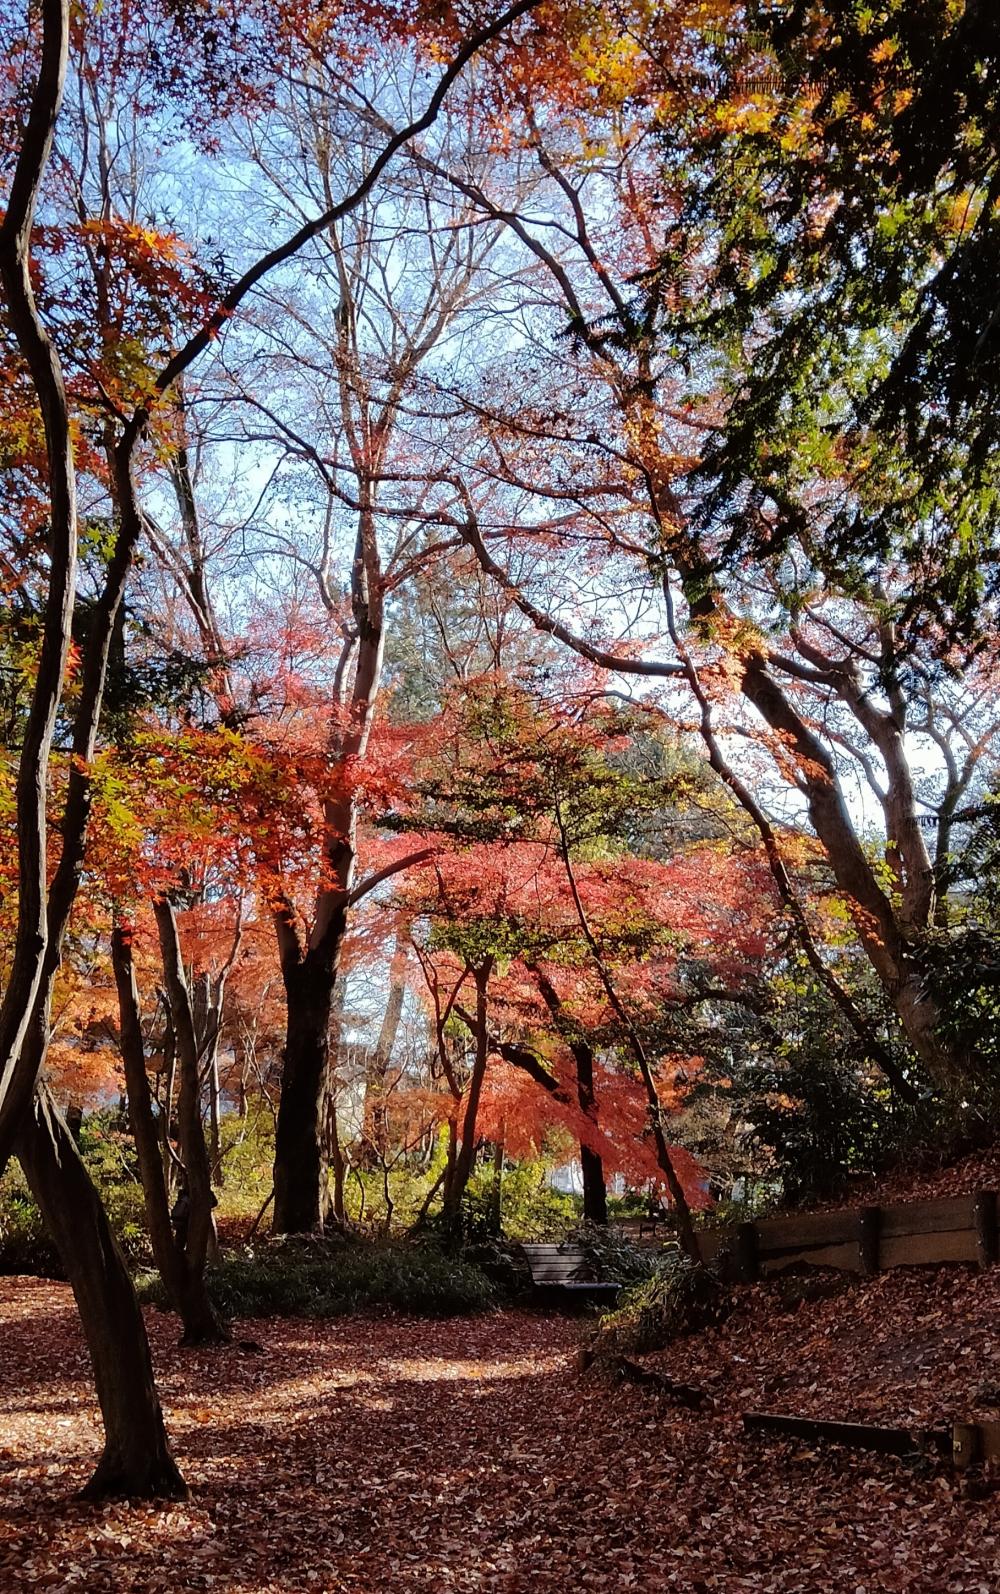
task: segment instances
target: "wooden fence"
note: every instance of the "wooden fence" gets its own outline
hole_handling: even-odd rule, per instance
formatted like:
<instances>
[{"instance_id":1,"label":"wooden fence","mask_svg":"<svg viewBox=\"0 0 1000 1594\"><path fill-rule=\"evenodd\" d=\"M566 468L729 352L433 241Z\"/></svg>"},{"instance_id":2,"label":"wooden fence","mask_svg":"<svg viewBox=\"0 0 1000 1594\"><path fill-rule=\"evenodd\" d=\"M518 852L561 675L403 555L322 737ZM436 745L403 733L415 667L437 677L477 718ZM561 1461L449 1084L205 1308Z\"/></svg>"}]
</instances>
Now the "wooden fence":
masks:
<instances>
[{"instance_id":1,"label":"wooden fence","mask_svg":"<svg viewBox=\"0 0 1000 1594\"><path fill-rule=\"evenodd\" d=\"M726 1272L735 1280L749 1283L801 1263L869 1275L895 1267L948 1263L975 1263L984 1268L998 1263L998 1192L984 1189L969 1195L899 1205L867 1206L837 1211L770 1218L726 1228L708 1228L699 1232L703 1260L710 1261L724 1252Z\"/></svg>"}]
</instances>

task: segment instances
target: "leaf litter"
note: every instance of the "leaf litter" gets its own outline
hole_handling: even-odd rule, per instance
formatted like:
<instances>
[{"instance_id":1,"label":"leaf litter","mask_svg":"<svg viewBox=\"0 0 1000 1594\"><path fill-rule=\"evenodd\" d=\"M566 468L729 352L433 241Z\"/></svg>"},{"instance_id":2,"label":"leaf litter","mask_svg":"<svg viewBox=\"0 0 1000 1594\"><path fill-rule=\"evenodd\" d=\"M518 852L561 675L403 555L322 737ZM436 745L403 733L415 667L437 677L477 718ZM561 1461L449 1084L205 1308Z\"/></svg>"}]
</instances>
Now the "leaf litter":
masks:
<instances>
[{"instance_id":1,"label":"leaf litter","mask_svg":"<svg viewBox=\"0 0 1000 1594\"><path fill-rule=\"evenodd\" d=\"M676 1345L649 1363L709 1388L714 1409L699 1413L670 1408L644 1390L610 1384L575 1371L579 1323L553 1314L509 1312L451 1320L256 1321L248 1331L265 1352L179 1350L175 1320L151 1311L148 1321L168 1428L193 1496L185 1505L83 1505L70 1497L88 1478L101 1442L85 1352L67 1287L31 1279L0 1279L0 1319L5 1353L0 1391L0 1590L92 1594L396 1594L456 1591L562 1594L577 1590L749 1594L994 1594L1000 1584L1000 1506L995 1495L973 1500L945 1470L900 1460L743 1436L739 1414L750 1405L850 1420L918 1422L995 1412L981 1404L999 1382L1000 1276L953 1269L888 1275L789 1311L771 1286L746 1291L728 1322Z\"/></svg>"}]
</instances>

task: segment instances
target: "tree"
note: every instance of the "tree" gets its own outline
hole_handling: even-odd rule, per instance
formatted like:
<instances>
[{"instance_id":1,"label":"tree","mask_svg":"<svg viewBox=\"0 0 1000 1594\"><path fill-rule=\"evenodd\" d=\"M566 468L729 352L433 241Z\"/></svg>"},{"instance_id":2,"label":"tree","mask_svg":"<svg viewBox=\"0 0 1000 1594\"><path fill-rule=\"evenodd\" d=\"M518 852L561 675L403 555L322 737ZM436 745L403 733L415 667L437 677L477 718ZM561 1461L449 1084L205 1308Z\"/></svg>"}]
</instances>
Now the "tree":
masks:
<instances>
[{"instance_id":1,"label":"tree","mask_svg":"<svg viewBox=\"0 0 1000 1594\"><path fill-rule=\"evenodd\" d=\"M683 358L710 362L725 398L720 421L694 471L702 520L725 524L730 549L778 546L805 513L815 526L820 511L829 555L848 573L895 549L909 550L914 573L908 606L934 614L943 627L976 628L982 618L980 561L994 556L997 354L993 281L1000 238L996 210L1000 110L995 29L985 4L883 3L870 7L819 0L786 10L752 4L720 28L702 30L699 68L663 139L665 178L676 200L652 295Z\"/></svg>"},{"instance_id":2,"label":"tree","mask_svg":"<svg viewBox=\"0 0 1000 1594\"><path fill-rule=\"evenodd\" d=\"M604 1207L603 1168L618 1169L644 1156L645 1176L667 1185L687 1247L696 1250L688 1206L691 1166L668 1146L663 1128L667 1107L661 1096L663 1011L708 999L680 973L677 944L709 939L711 910L695 908L689 871L717 874L716 954L738 999L740 979L749 982L737 948L760 948L760 931L737 863L692 850L660 862L634 855L624 842L643 810L668 802L671 780L637 781L614 762L614 750L628 742L628 722L603 709L587 717L540 701L498 675L468 683L453 706L453 726L447 741L436 728L432 748L419 763L416 790L424 799L408 822L453 838L433 863L434 884L402 887L408 914L430 922L419 957L432 994L444 1069L448 1019L458 1017L477 1043L459 1144L465 1154L474 1134L490 1048L542 1088L535 1112L554 1114L579 1140L587 1175L587 1214L599 1220ZM621 1143L602 1114L610 1058L633 1079L633 1112ZM457 1159L448 1211L454 1222L467 1174L468 1154ZM474 1014L461 993L467 979L476 987ZM637 1132L648 1146L642 1155L627 1143ZM449 1077L456 1102L462 1093Z\"/></svg>"}]
</instances>

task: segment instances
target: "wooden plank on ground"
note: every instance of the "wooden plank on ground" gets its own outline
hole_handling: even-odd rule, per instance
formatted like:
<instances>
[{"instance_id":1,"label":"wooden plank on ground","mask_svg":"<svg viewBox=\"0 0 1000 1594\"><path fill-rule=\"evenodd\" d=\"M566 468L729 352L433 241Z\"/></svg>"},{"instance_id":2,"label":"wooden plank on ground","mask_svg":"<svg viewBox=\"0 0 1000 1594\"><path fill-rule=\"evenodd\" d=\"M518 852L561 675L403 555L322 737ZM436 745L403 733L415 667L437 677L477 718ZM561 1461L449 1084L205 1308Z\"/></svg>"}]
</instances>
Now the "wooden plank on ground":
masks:
<instances>
[{"instance_id":1,"label":"wooden plank on ground","mask_svg":"<svg viewBox=\"0 0 1000 1594\"><path fill-rule=\"evenodd\" d=\"M970 1229L974 1226L974 1196L967 1195L914 1203L886 1206L881 1209L881 1233L883 1238L949 1232Z\"/></svg>"},{"instance_id":2,"label":"wooden plank on ground","mask_svg":"<svg viewBox=\"0 0 1000 1594\"><path fill-rule=\"evenodd\" d=\"M880 1251L880 1264L883 1269L906 1266L914 1266L977 1261L979 1254L976 1232L971 1228L964 1231L904 1235L882 1239Z\"/></svg>"},{"instance_id":3,"label":"wooden plank on ground","mask_svg":"<svg viewBox=\"0 0 1000 1594\"><path fill-rule=\"evenodd\" d=\"M981 1461L994 1461L1000 1458L1000 1421L988 1421L979 1423L956 1423L952 1430L952 1458L956 1468L963 1469Z\"/></svg>"},{"instance_id":4,"label":"wooden plank on ground","mask_svg":"<svg viewBox=\"0 0 1000 1594\"><path fill-rule=\"evenodd\" d=\"M981 1268L993 1267L1000 1259L1000 1231L998 1231L998 1204L997 1191L990 1189L981 1189L976 1192L973 1206L974 1226L977 1238L978 1261Z\"/></svg>"},{"instance_id":5,"label":"wooden plank on ground","mask_svg":"<svg viewBox=\"0 0 1000 1594\"><path fill-rule=\"evenodd\" d=\"M901 1428L822 1420L775 1413L749 1412L743 1415L744 1430L815 1441L819 1440L884 1454L904 1455L913 1453L930 1440L937 1448L946 1436Z\"/></svg>"}]
</instances>

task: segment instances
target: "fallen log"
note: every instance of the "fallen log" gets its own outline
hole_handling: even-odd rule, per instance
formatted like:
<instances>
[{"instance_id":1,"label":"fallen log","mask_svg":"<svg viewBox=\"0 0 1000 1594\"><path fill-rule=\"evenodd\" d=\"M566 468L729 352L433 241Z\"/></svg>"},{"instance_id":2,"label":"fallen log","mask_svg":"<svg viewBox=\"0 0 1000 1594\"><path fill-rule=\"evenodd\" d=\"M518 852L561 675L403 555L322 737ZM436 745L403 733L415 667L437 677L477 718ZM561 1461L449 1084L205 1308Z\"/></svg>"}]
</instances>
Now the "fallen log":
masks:
<instances>
[{"instance_id":1,"label":"fallen log","mask_svg":"<svg viewBox=\"0 0 1000 1594\"><path fill-rule=\"evenodd\" d=\"M912 1455L929 1449L943 1453L950 1452L952 1445L951 1428L920 1430L817 1419L774 1413L748 1412L743 1414L744 1429L749 1432L758 1432L838 1444L851 1448L891 1455Z\"/></svg>"}]
</instances>

